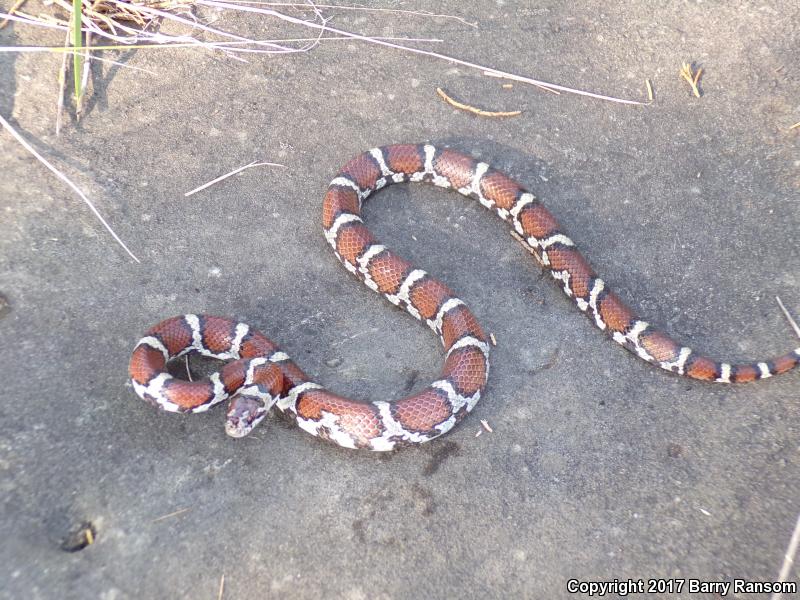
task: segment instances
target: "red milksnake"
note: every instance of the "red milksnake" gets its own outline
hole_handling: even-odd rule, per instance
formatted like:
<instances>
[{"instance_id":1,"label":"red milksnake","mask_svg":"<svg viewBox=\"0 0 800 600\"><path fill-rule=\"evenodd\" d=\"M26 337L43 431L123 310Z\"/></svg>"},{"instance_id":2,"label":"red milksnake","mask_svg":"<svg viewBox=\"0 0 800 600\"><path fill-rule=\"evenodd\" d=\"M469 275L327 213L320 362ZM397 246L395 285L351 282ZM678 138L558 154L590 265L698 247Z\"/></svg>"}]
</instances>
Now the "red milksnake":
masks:
<instances>
[{"instance_id":1,"label":"red milksnake","mask_svg":"<svg viewBox=\"0 0 800 600\"><path fill-rule=\"evenodd\" d=\"M186 315L168 319L151 328L134 349L129 370L134 390L142 398L164 410L174 412L201 412L230 397L225 431L236 438L246 435L260 422L273 405L294 417L303 430L345 447L384 450L428 441L449 431L476 405L487 382L490 344L472 312L445 285L380 244L361 221L361 204L371 193L395 182L425 182L451 189L479 201L511 225L518 236L581 311L612 339L645 361L688 378L727 383L749 382L789 371L800 363L800 348L772 360L734 365L696 354L637 317L598 277L549 211L534 196L502 172L457 151L426 145L394 145L370 150L351 160L331 182L323 202L323 225L326 238L345 268L386 299L423 321L440 337L446 355L441 377L416 394L394 402L354 400L335 395L312 381L272 341L247 325L222 318L202 315ZM232 361L204 381L190 382L177 379L165 371L166 362L189 351Z\"/></svg>"}]
</instances>

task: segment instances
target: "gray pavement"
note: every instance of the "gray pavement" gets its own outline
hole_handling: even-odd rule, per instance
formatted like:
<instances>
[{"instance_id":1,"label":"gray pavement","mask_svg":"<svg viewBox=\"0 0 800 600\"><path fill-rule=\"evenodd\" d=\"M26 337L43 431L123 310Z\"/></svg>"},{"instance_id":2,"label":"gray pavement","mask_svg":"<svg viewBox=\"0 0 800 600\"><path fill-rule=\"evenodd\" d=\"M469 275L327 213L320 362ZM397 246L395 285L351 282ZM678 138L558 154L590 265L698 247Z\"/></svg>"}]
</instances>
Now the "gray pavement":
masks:
<instances>
[{"instance_id":1,"label":"gray pavement","mask_svg":"<svg viewBox=\"0 0 800 600\"><path fill-rule=\"evenodd\" d=\"M646 98L644 78L653 80L657 102L651 107L629 107L500 82L438 61L350 42L329 42L304 55L236 60L194 51L131 51L122 60L155 74L103 66L87 115L53 136L57 56L0 54L0 112L82 186L143 263L131 262L76 198L8 137L0 133L0 292L9 304L0 314L0 490L0 597L34 599L216 598L223 573L225 598L568 598L567 581L664 578L775 580L800 509L800 374L737 388L688 382L649 367L610 342L578 313L495 218L460 196L425 186L396 186L370 199L365 218L382 241L455 289L497 339L488 391L474 413L452 433L430 444L389 454L347 451L318 441L276 415L243 441L225 437L222 410L187 417L159 413L136 398L125 380L129 352L145 328L173 314L205 312L238 318L267 333L326 387L358 398L391 399L420 388L439 373L442 353L430 332L349 277L326 245L320 227L321 197L331 177L349 157L378 144L427 140L471 153L514 175L544 200L605 279L644 316L700 351L735 361L771 356L797 345L773 298L778 293L796 316L800 310L800 156L794 123L800 120L800 8L793 3L570 3L438 2L435 10L477 20L479 30L451 20L354 13L337 16L336 26L373 34L442 38L438 51L545 80L631 98ZM446 106L434 94L437 85L473 105L525 112L512 120L481 119ZM184 192L252 160L282 161L289 169L253 169L185 199ZM12 26L0 34L2 44L59 43L62 39ZM687 59L703 66L702 99L693 98L677 71ZM229 18L217 24L263 37L280 31L259 19ZM95 528L95 543L75 553L61 547L84 522ZM494 429L477 437L483 418Z\"/></svg>"}]
</instances>

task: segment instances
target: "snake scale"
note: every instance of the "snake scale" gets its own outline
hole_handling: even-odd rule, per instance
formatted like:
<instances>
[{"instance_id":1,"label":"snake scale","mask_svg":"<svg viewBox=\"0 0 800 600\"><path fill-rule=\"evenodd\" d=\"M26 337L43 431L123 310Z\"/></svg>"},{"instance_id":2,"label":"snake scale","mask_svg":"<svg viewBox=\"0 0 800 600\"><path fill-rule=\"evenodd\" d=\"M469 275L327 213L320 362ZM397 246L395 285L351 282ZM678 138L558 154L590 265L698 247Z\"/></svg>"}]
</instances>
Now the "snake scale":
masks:
<instances>
[{"instance_id":1,"label":"snake scale","mask_svg":"<svg viewBox=\"0 0 800 600\"><path fill-rule=\"evenodd\" d=\"M750 382L790 371L800 363L800 347L772 360L738 364L717 361L694 352L636 316L594 271L547 209L533 195L504 173L458 151L426 144L385 146L363 153L346 164L331 182L324 197L322 218L325 237L344 267L369 287L426 324L437 334L445 350L444 366L440 377L420 392L394 402L354 400L334 394L313 381L272 341L246 324L219 317L189 314L168 319L152 327L134 348L129 369L133 389L143 399L169 412L202 412L229 398L225 431L234 438L246 435L262 420L273 405L294 417L303 430L344 447L386 451L402 446L426 442L451 430L478 403L488 378L490 344L472 311L444 284L379 243L361 220L361 204L370 194L392 183L423 182L451 189L480 202L506 222L582 313L616 342L648 363L687 378L724 383ZM190 352L231 361L204 380L192 382L178 379L166 372L167 361Z\"/></svg>"}]
</instances>

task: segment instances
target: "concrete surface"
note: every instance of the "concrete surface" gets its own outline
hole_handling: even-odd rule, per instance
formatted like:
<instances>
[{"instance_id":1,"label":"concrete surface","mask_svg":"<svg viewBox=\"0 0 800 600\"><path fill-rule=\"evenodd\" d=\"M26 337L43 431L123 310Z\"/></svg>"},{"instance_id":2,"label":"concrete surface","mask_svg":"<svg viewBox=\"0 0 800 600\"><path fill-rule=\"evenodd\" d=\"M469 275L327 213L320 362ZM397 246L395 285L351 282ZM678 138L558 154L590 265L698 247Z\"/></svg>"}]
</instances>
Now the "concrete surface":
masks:
<instances>
[{"instance_id":1,"label":"concrete surface","mask_svg":"<svg viewBox=\"0 0 800 600\"><path fill-rule=\"evenodd\" d=\"M370 200L365 219L384 242L455 288L498 340L487 394L471 417L444 439L388 455L351 452L321 442L274 416L247 440L227 439L221 411L186 417L158 413L135 397L125 380L129 351L146 327L175 313L208 312L239 318L266 332L326 387L358 397L396 398L436 377L443 359L431 333L347 275L323 240L320 224L321 195L334 172L350 157L377 144L428 140L473 153L514 175L546 201L604 278L647 317L695 348L732 360L764 358L797 345L773 298L778 293L796 316L800 310L800 231L798 130L788 131L800 118L800 10L795 2L579 3L546 1L522 8L504 2L437 2L435 10L477 20L478 30L451 20L360 13L339 14L335 25L366 33L441 38L440 51L558 83L643 99L646 77L653 81L658 101L651 108L628 107L516 85L508 91L497 81L444 63L350 42L331 42L303 55L236 62L222 55L177 50L129 52L121 60L155 74L102 66L87 116L53 136L57 56L0 54L0 112L84 188L143 262L132 263L73 195L4 134L0 135L0 292L9 303L0 320L2 517L0 521L0 598L215 598L224 573L224 598L567 598L567 579L681 578L775 580L800 509L800 374L738 388L688 382L649 367L614 345L582 318L497 221L458 195L423 186L394 187ZM464 101L495 109L522 109L524 116L505 120L483 119L448 108L433 93L438 85ZM284 162L289 169L253 169L186 199L182 193L254 159ZM16 26L0 33L2 44L61 43L61 37ZM261 19L233 17L216 24L254 35L278 35L282 30ZM695 99L677 73L683 60L703 66L702 99ZM71 554L61 547L84 522L95 527L96 543ZM495 431L476 437L484 418Z\"/></svg>"}]
</instances>

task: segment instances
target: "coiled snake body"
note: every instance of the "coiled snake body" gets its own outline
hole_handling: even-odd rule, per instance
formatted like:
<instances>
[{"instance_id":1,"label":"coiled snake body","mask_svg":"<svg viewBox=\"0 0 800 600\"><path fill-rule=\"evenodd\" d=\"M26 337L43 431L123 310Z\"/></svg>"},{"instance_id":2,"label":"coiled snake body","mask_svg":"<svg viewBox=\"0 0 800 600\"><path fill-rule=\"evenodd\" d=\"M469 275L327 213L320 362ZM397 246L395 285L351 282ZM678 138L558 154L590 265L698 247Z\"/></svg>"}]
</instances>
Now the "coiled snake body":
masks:
<instances>
[{"instance_id":1,"label":"coiled snake body","mask_svg":"<svg viewBox=\"0 0 800 600\"><path fill-rule=\"evenodd\" d=\"M447 286L377 242L360 217L362 202L374 191L397 182L425 182L451 189L476 200L506 221L568 296L591 321L612 339L645 361L682 376L707 381L729 383L749 382L789 371L800 363L800 348L772 360L735 365L714 360L693 352L639 318L612 292L560 228L554 217L534 196L502 172L457 151L426 145L393 145L365 152L345 165L330 184L323 202L323 225L326 238L345 268L386 299L427 323L444 345L444 367L440 377L420 392L397 401L360 401L338 396L311 381L272 341L246 324L207 315L186 315L168 319L151 328L134 348L129 370L134 390L142 398L164 410L174 412L202 412L230 397L225 430L234 437L246 436L273 405L295 417L302 430L345 447L384 450L428 441L451 430L479 401L488 377L490 344L472 312ZM191 382L176 379L165 370L168 360L192 351L220 359L233 360L207 379Z\"/></svg>"}]
</instances>

